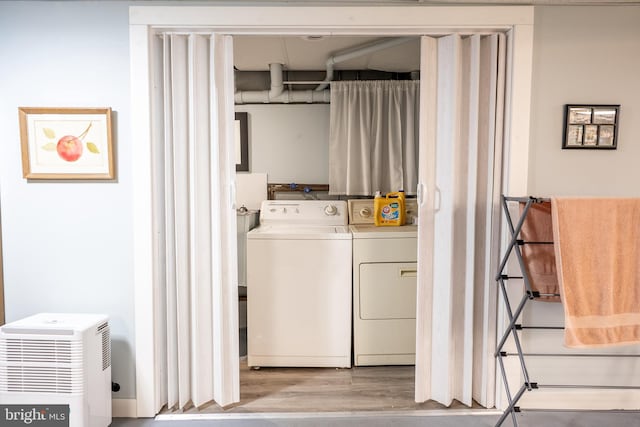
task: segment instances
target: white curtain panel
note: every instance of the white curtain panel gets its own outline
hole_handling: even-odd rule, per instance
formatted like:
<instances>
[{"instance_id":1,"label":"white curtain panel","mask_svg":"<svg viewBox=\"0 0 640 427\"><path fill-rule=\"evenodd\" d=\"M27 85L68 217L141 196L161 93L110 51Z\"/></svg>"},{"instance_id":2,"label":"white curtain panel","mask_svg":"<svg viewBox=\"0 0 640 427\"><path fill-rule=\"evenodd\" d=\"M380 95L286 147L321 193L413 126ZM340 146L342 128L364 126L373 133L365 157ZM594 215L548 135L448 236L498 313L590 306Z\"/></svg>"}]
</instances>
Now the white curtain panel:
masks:
<instances>
[{"instance_id":1,"label":"white curtain panel","mask_svg":"<svg viewBox=\"0 0 640 427\"><path fill-rule=\"evenodd\" d=\"M419 256L421 260L418 282L418 305L416 371L416 401L431 399L448 406L455 399L471 407L473 401L492 404L486 389L477 383L493 382L487 378L493 371L494 362L490 350L496 337L485 332L493 327L490 323L496 307L488 300L493 282L492 269L487 257L490 249L494 192L500 189L493 189L494 169L500 166L496 159L496 146L501 146L502 114L498 112L502 105L497 99L504 97L503 73L499 73L500 56L505 52L498 49L498 35L454 35L439 38L423 37L422 44L422 103L420 181L420 219ZM427 241L433 235L433 244Z\"/></svg>"},{"instance_id":2,"label":"white curtain panel","mask_svg":"<svg viewBox=\"0 0 640 427\"><path fill-rule=\"evenodd\" d=\"M233 103L228 88L233 88L232 41L230 37L198 34L163 34L156 50L160 54L161 70L155 77L153 119L154 127L153 182L154 200L159 213L155 221L156 237L156 284L163 289L156 302L158 329L164 333L158 358L160 377L159 399L171 408L184 408L192 404L198 406L213 400L224 406L239 400L236 257L230 255L236 253L235 210L233 203L233 182L235 162L233 144Z\"/></svg>"},{"instance_id":3,"label":"white curtain panel","mask_svg":"<svg viewBox=\"0 0 640 427\"><path fill-rule=\"evenodd\" d=\"M339 195L372 195L378 190L384 193L401 190L410 195L415 194L418 180L418 153L419 81L342 81L331 83L330 124L329 157L330 162L329 175L329 193Z\"/></svg>"}]
</instances>

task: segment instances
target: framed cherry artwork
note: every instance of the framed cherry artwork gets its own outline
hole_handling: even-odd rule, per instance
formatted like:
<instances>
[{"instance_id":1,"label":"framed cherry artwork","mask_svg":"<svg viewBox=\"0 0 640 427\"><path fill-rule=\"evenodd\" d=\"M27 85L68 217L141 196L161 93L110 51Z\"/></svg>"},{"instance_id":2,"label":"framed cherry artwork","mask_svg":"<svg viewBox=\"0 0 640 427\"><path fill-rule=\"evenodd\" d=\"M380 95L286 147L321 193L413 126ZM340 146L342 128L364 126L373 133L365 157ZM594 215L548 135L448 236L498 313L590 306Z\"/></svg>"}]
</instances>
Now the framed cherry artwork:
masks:
<instances>
[{"instance_id":1,"label":"framed cherry artwork","mask_svg":"<svg viewBox=\"0 0 640 427\"><path fill-rule=\"evenodd\" d=\"M19 117L22 154L23 177L29 179L70 180L115 179L110 108L47 108L19 107Z\"/></svg>"}]
</instances>

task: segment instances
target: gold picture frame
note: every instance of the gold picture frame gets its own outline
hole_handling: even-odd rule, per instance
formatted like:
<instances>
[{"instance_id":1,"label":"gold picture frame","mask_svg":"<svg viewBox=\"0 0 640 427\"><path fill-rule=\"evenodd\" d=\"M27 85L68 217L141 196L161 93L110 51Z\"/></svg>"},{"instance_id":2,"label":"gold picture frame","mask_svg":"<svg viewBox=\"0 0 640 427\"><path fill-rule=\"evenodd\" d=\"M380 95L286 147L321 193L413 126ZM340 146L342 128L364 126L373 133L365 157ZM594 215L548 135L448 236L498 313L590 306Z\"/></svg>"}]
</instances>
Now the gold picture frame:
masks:
<instances>
[{"instance_id":1,"label":"gold picture frame","mask_svg":"<svg viewBox=\"0 0 640 427\"><path fill-rule=\"evenodd\" d=\"M19 107L19 119L22 155L23 177L27 179L60 180L110 180L115 179L111 122L112 108L57 108Z\"/></svg>"}]
</instances>

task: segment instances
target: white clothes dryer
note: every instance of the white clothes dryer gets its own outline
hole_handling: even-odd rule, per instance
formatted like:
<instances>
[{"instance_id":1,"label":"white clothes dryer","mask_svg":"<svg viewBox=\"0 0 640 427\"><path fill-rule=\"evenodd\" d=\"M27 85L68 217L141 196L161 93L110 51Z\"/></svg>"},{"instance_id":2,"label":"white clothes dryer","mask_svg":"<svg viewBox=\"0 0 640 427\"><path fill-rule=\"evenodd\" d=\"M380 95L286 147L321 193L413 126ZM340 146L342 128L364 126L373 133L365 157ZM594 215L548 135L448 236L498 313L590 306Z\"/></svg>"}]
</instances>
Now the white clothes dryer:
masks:
<instances>
[{"instance_id":1,"label":"white clothes dryer","mask_svg":"<svg viewBox=\"0 0 640 427\"><path fill-rule=\"evenodd\" d=\"M406 217L409 225L399 226L374 226L373 199L355 199L349 200L350 226L353 236L353 290L354 366L377 365L415 365L417 268L417 225L412 225L417 214L417 204L415 199L406 199Z\"/></svg>"},{"instance_id":2,"label":"white clothes dryer","mask_svg":"<svg viewBox=\"0 0 640 427\"><path fill-rule=\"evenodd\" d=\"M348 226L347 201L281 200L262 202L260 214L260 225L247 234L247 263L248 367L286 366L293 367L351 367L351 300L352 238Z\"/></svg>"}]
</instances>

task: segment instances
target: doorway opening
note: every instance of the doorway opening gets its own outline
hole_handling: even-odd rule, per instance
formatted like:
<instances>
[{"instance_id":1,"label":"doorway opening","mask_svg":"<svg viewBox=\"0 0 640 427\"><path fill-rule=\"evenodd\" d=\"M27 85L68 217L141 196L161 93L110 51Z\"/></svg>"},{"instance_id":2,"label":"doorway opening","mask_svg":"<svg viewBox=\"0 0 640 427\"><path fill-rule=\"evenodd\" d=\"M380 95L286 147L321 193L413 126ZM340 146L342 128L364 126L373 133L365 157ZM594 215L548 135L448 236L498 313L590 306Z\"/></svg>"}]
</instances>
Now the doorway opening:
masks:
<instances>
[{"instance_id":1,"label":"doorway opening","mask_svg":"<svg viewBox=\"0 0 640 427\"><path fill-rule=\"evenodd\" d=\"M235 111L248 114L250 166L249 171L236 173L236 179L248 185L254 183L258 188L238 188L237 197L249 205L250 210L258 209L262 200L251 200L249 195L265 195L263 173L269 185L288 190L270 192L269 197L278 200L330 200L369 199L375 194L349 196L328 193L330 166L329 145L330 107L329 85L337 81L419 80L420 67L420 37L313 36L305 35L271 36L248 36L234 35ZM405 294L397 298L396 309L388 312L407 311L387 320L372 320L378 327L378 333L371 334L369 347L392 353L379 355L354 354L349 369L315 368L260 367L260 371L250 368L246 357L241 357L240 367L241 399L238 408L269 412L280 411L358 411L443 408L435 402L415 404L414 389L416 278L413 274L412 295ZM396 240L406 254L399 261L415 262L417 258L416 226L412 228L413 239ZM246 306L257 308L241 296L245 292L251 297L251 288L239 288L241 325L245 325ZM240 327L240 355L248 344L243 339L252 332ZM246 235L239 235L239 259L243 258L242 248L247 247ZM354 322L359 318L359 304L349 302L348 312L354 311ZM358 336L360 325L355 326L349 318L349 327L353 328L354 342L365 340ZM244 211L238 218L240 227L247 219ZM290 304L306 304L291 298ZM292 185L299 186L300 191L290 191ZM411 196L415 197L416 182L412 187ZM260 300L269 305L267 298L262 294ZM246 277L246 273L239 270L239 278ZM417 164L411 175L417 177ZM344 307L339 300L333 306ZM384 390L393 390L386 398ZM314 268L310 259L309 271ZM216 407L203 409L215 411Z\"/></svg>"},{"instance_id":2,"label":"doorway opening","mask_svg":"<svg viewBox=\"0 0 640 427\"><path fill-rule=\"evenodd\" d=\"M247 273L248 367L352 367L373 366L416 365L417 375L402 384L408 391L434 388L438 402L449 407L455 398L472 407L473 360L487 358L480 350L484 337L473 330L475 318L488 315L484 306L487 271L486 259L481 259L492 233L475 227L476 221L491 228L489 205L495 189L489 179L496 167L494 146L502 143L496 132L503 126L497 115L504 93L498 80L505 75L498 65L498 35L451 35L416 38L418 51L408 55L421 57L420 69L427 52L438 56L437 63L430 63L429 74L419 77L424 85L437 80L437 91L416 91L417 85L401 85L401 96L390 90L393 102L379 102L377 81L369 98L356 91L357 107L340 112L350 117L388 115L375 130L415 127L393 154L385 152L395 140L381 146L360 143L373 133L367 130L355 136L360 155L376 159L362 168L378 167L392 171L395 165L385 167L384 162L405 155L413 157L413 169L400 174L416 180L398 184L410 195L416 195L419 184L438 191L437 209L429 208L427 202L418 200L414 208L429 216L421 222L435 228L415 230L411 239L389 234L382 235L376 230L352 229L354 242L347 252L315 251L306 245L270 258L279 246L270 247L246 261L249 274L254 266L261 266L251 279ZM164 61L171 66L162 76L169 84L158 98L166 101L156 113L171 130L156 146L166 156L155 166L166 178L156 181L157 195L169 205L164 222L166 237L159 243L166 251L166 313L177 321L167 323L167 367L170 395L179 396L175 403L182 411L191 399L188 384L194 378L191 369L209 370L208 360L189 360L188 352L199 355L209 347L191 349L192 342L203 343L212 338L207 319L217 309L205 303L211 287L219 286L207 258L188 251L190 245L207 247L208 220L199 224L200 215L207 217L210 194L198 178L212 175L223 181L227 166L186 160L225 149L225 140L197 139L199 125L207 129L212 124L198 120L209 104L217 101L215 93L204 98L195 87L208 84L201 68L210 61L207 36L163 33ZM304 209L291 203L262 211L290 228L292 235L307 218ZM333 365L337 343L350 335L353 326L353 351L340 352L340 364ZM341 105L331 92L331 146L335 147L335 112ZM437 111L436 121L407 107L431 104ZM398 246L386 256L364 257L363 253L378 252L375 247L393 244ZM236 84L236 100L264 95L266 91L239 91ZM348 273L338 287L333 276L322 275L335 268ZM318 289L307 287L308 296L298 291L315 276L322 277ZM423 243L423 261L434 259L430 269L425 262L418 263L417 240ZM178 107L194 101L193 120ZM370 126L357 122L345 132L350 135ZM281 80L273 71L275 62L270 62L271 86ZM206 296L204 301L189 302L193 291ZM294 223L278 215L295 209ZM430 352L416 353L426 342L435 347ZM330 169L343 160L330 155ZM268 136L266 142L270 150L277 136ZM414 138L419 123L426 135ZM193 214L195 224L185 226L185 219ZM419 274L423 277L421 294L417 292ZM424 286L438 276L432 290ZM224 116L210 118L212 123L224 121ZM339 217L347 219L345 202ZM422 334L416 334L418 322L424 325ZM284 237L286 241L306 240L298 237ZM395 269L400 270L400 280L393 279ZM197 324L189 324L188 317L200 319ZM407 87L413 87L412 98L405 93ZM358 196L373 196L372 192L358 192ZM351 253L355 282L351 282ZM220 91L230 90L227 79ZM315 348L318 353L309 353L307 347ZM403 115L398 126L393 119ZM301 92L291 90L288 98ZM320 311L324 316L307 316ZM486 135L478 128L482 121ZM229 226L226 219L217 226ZM219 60L229 64L229 56ZM387 44L392 38L374 44ZM486 265L474 264L480 258ZM194 127L196 139L190 139ZM321 346L314 340L323 338Z\"/></svg>"},{"instance_id":3,"label":"doorway opening","mask_svg":"<svg viewBox=\"0 0 640 427\"><path fill-rule=\"evenodd\" d=\"M196 8L189 19L190 13L167 16L163 7L148 15L132 13L132 61L135 133L140 144L135 149L134 156L141 164L136 176L136 223L141 225L136 234L137 252L141 256L136 264L136 335L141 338L137 342L138 416L153 416L162 405L162 388L156 356L162 341L157 335L153 326L158 317L153 308L158 299L154 297L153 284L153 261L149 254L153 253L153 239L148 229L148 219L154 216L148 190L152 175L148 162L152 140L149 133L150 123L149 104L144 102L149 96L149 71L152 67L146 60L146 54L136 56L148 48L152 36L151 25L163 25L178 28L202 26L204 22L210 23L211 28L225 28L225 33L235 33L228 30L230 21L239 33L261 33L268 27L268 32L290 34L293 28L301 34L312 34L321 28L325 33L329 27L332 33L359 34L363 35L377 33L380 29L388 34L424 34L429 32L428 28L467 28L489 27L505 32L525 21L522 31L516 34L523 37L514 40L514 47L523 49L524 60L518 61L511 67L517 89L512 94L507 112L517 107L521 118L527 109L529 94L525 89L529 76L530 32L526 31L531 19L530 10L522 16L515 8L496 18L493 8L487 8L488 15L478 14L478 10L459 8L430 9L427 14L427 8L391 8L395 14L389 14L389 9L369 11L375 15L375 20L367 13L361 19L356 12L345 21L339 19L335 24L336 16L323 14L321 10L310 25L301 26L295 22L302 22L309 17L309 8L287 8L268 8L260 10L273 18L265 28L264 13L246 15L246 9L241 10L212 7L209 14L202 8ZM528 140L528 119L510 120L508 126L512 140L524 143L525 153ZM510 191L517 191L520 175L506 177ZM516 150L509 151L509 159L522 163L522 147ZM225 405L234 399L232 394L220 401ZM225 366L216 366L214 370L225 373ZM411 30L407 30L409 22L420 22L412 24ZM417 14L411 19L407 18L412 14ZM144 8L140 8L134 12L141 12ZM233 283L225 286L237 286ZM429 197L434 197L430 190Z\"/></svg>"}]
</instances>

